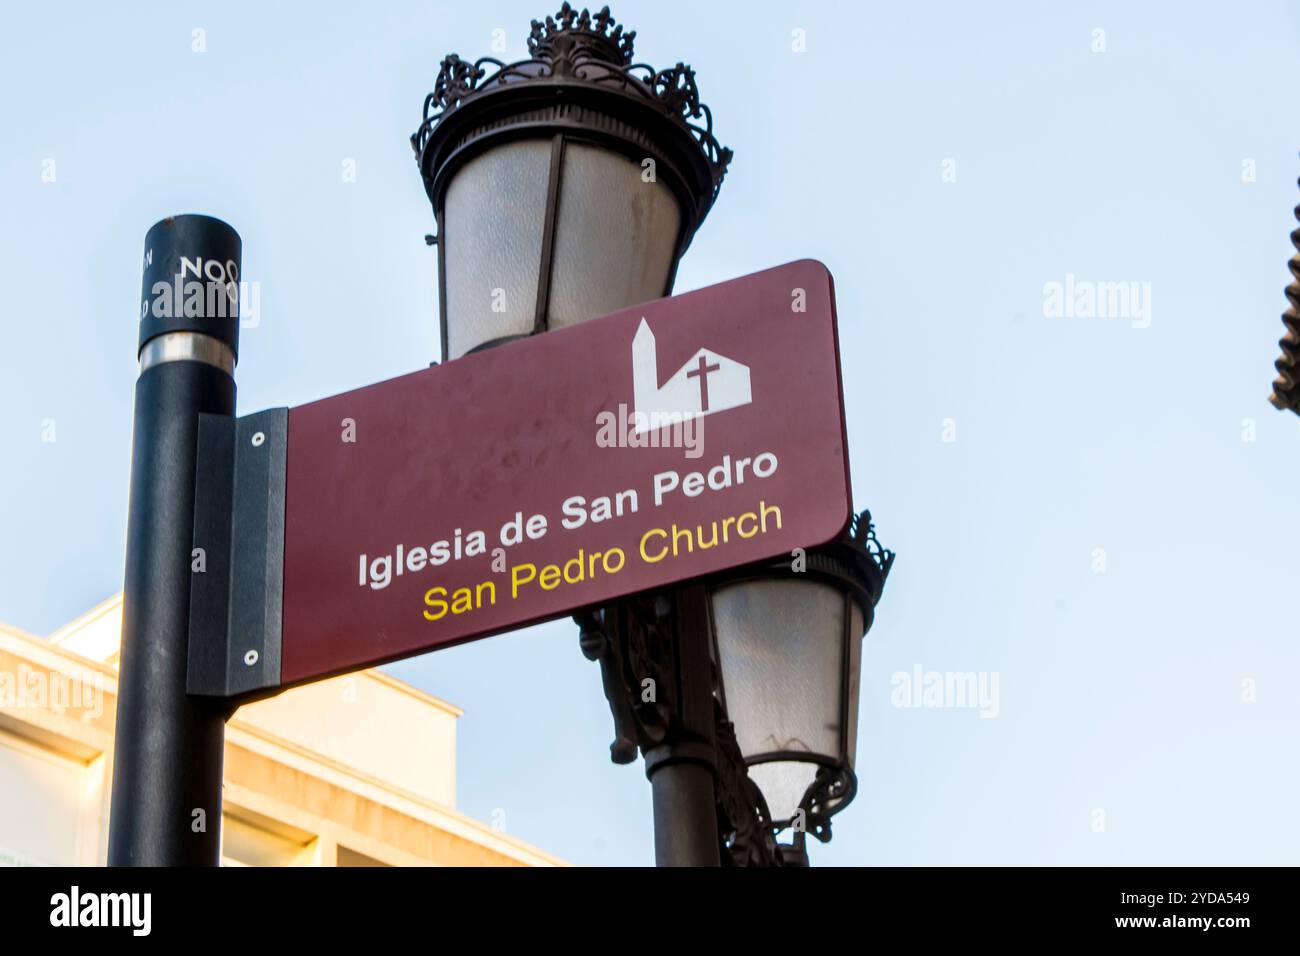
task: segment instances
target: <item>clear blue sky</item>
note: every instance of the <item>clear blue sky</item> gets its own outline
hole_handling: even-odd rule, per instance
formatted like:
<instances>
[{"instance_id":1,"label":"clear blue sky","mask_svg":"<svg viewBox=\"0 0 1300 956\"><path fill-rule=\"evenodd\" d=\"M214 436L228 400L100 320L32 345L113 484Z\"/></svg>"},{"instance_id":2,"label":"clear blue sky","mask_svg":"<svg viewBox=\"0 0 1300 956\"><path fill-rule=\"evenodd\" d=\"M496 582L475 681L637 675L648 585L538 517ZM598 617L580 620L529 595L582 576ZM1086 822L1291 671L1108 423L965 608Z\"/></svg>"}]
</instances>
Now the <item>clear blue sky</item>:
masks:
<instances>
[{"instance_id":1,"label":"clear blue sky","mask_svg":"<svg viewBox=\"0 0 1300 956\"><path fill-rule=\"evenodd\" d=\"M1296 102L1300 3L743 4L622 2L613 12L637 33L638 60L693 63L721 139L737 154L718 203L679 270L679 292L806 256L822 259L836 275L855 494L899 557L863 657L858 800L836 820L833 843L811 847L814 864L1071 863L1091 864L1294 863L1300 855L1296 598L1300 575L1300 420L1268 406L1300 165ZM536 2L13 4L0 34L0 280L5 306L0 405L0 618L44 634L121 588L142 236L157 218L182 211L220 215L243 234L245 276L262 284L262 325L242 333L239 410L299 403L425 366L437 353L431 217L407 140L443 54L486 55L498 27L521 58L529 20L554 11ZM611 726L596 667L581 656L572 624L559 622L395 665L391 672L460 705L460 808L581 864L651 862L650 793L641 768L608 763ZM919 664L928 670L997 672L1000 714L891 707L890 676ZM1076 280L1150 282L1150 322L1044 316L1044 284ZM206 29L206 53L191 52L193 29ZM356 160L357 182L342 182L343 160ZM791 50L793 30L806 30L806 53ZM41 442L43 420L56 421L56 442Z\"/></svg>"}]
</instances>

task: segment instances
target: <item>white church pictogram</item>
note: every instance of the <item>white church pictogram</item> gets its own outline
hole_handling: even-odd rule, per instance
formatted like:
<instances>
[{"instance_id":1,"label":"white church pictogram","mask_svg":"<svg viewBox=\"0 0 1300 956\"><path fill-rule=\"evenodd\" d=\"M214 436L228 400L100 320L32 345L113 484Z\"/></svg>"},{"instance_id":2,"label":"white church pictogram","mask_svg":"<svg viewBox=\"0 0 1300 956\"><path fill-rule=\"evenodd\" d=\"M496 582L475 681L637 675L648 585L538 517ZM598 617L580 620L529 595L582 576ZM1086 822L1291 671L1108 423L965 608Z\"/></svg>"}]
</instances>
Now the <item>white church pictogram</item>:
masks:
<instances>
[{"instance_id":1,"label":"white church pictogram","mask_svg":"<svg viewBox=\"0 0 1300 956\"><path fill-rule=\"evenodd\" d=\"M752 403L749 367L705 348L701 348L662 385L658 384L656 337L643 317L632 343L635 431L641 433L661 427L665 422L695 416L703 416Z\"/></svg>"}]
</instances>

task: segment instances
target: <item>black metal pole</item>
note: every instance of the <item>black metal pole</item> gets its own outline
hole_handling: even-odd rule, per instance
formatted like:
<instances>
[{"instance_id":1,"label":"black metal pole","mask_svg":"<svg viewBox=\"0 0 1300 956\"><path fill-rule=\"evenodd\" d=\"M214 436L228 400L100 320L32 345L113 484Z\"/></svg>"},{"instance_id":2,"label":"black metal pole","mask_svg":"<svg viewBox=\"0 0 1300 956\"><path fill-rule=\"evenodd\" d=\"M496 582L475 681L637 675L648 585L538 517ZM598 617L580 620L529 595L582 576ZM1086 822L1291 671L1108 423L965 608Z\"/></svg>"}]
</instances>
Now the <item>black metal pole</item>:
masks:
<instances>
[{"instance_id":1,"label":"black metal pole","mask_svg":"<svg viewBox=\"0 0 1300 956\"><path fill-rule=\"evenodd\" d=\"M647 771L652 789L656 867L692 866L697 867L715 867L720 865L717 820L714 799L714 781L712 772L703 762L678 759L652 767L647 757Z\"/></svg>"},{"instance_id":2,"label":"black metal pole","mask_svg":"<svg viewBox=\"0 0 1300 956\"><path fill-rule=\"evenodd\" d=\"M675 652L678 688L677 725L664 743L645 752L645 766L652 787L656 864L660 867L715 867L720 865L719 831L715 787L717 772L713 675L708 624L707 594L702 586L688 585L678 589L675 596Z\"/></svg>"},{"instance_id":3,"label":"black metal pole","mask_svg":"<svg viewBox=\"0 0 1300 956\"><path fill-rule=\"evenodd\" d=\"M603 685L614 722L615 738L611 746L611 759L619 765L634 762L638 746L645 757L645 771L652 788L656 866L720 866L721 836L717 798L718 762L718 729L714 695L714 672L707 595L702 585L689 583L672 590L634 596L598 611L584 612L576 616L584 656L600 663ZM653 696L644 696L652 683L657 688Z\"/></svg>"},{"instance_id":4,"label":"black metal pole","mask_svg":"<svg viewBox=\"0 0 1300 956\"><path fill-rule=\"evenodd\" d=\"M187 215L162 220L147 232L140 332L140 374L136 386L124 595L124 609L108 856L109 865L218 865L220 852L222 762L226 714L220 705L188 696L186 686L191 575L202 571L204 555L192 553L198 414L232 415L235 408L234 368L238 333L237 285L241 254L241 238L228 224L206 216Z\"/></svg>"}]
</instances>

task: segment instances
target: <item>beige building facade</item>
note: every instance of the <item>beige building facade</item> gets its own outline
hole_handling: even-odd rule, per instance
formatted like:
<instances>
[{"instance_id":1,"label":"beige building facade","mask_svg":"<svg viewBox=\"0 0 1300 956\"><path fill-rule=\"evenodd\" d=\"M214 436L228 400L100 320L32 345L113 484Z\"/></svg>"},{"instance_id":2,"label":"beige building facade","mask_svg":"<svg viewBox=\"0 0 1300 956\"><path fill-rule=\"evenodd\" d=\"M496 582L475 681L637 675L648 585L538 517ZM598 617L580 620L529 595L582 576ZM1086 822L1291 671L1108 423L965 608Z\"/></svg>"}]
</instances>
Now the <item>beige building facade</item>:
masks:
<instances>
[{"instance_id":1,"label":"beige building facade","mask_svg":"<svg viewBox=\"0 0 1300 956\"><path fill-rule=\"evenodd\" d=\"M561 866L563 861L455 810L456 732L461 709L372 669L304 686L238 709L227 725L224 761L222 861L229 866ZM122 600L119 594L44 639L0 622L0 865L102 865L106 862Z\"/></svg>"}]
</instances>

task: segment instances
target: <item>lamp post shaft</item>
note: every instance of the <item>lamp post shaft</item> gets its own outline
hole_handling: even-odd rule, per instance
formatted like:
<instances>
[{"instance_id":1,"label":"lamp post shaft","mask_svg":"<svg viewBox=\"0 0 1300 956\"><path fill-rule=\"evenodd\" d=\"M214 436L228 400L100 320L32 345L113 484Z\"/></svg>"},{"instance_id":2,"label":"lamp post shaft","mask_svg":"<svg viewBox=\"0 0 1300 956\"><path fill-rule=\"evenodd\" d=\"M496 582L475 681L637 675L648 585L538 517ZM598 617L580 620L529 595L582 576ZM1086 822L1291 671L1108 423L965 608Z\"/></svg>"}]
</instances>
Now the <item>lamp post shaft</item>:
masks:
<instances>
[{"instance_id":1,"label":"lamp post shaft","mask_svg":"<svg viewBox=\"0 0 1300 956\"><path fill-rule=\"evenodd\" d=\"M654 814L656 866L720 866L720 856L716 790L717 767L713 686L713 667L710 650L707 598L701 585L689 585L677 589L673 599L677 695L676 721L665 742L645 752L646 773L651 783Z\"/></svg>"},{"instance_id":2,"label":"lamp post shaft","mask_svg":"<svg viewBox=\"0 0 1300 956\"><path fill-rule=\"evenodd\" d=\"M186 216L160 222L147 237L141 364L135 400L122 634L108 857L109 865L218 865L220 853L221 791L225 713L217 705L186 694L191 576L204 565L192 552L197 438L200 413L232 415L235 409L234 340L238 317L189 316L169 291L165 307L152 292L181 272L183 262L233 264L238 271L239 238L227 224L206 217Z\"/></svg>"},{"instance_id":3,"label":"lamp post shaft","mask_svg":"<svg viewBox=\"0 0 1300 956\"><path fill-rule=\"evenodd\" d=\"M688 866L699 867L716 867L720 865L713 772L701 763L681 761L661 765L650 776L653 803L656 867Z\"/></svg>"}]
</instances>

